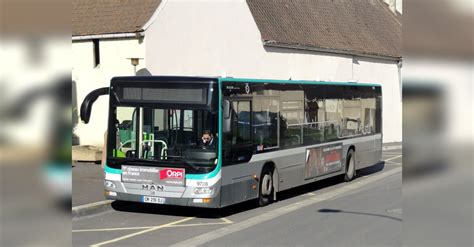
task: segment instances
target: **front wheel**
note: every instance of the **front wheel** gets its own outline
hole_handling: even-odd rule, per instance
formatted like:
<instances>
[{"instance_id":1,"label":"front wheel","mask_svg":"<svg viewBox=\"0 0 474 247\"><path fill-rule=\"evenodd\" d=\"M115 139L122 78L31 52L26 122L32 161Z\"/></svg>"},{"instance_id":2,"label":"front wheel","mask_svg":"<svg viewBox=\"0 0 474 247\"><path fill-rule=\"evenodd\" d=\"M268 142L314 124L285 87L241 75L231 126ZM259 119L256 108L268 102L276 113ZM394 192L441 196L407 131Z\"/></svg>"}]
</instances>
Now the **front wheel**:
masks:
<instances>
[{"instance_id":1,"label":"front wheel","mask_svg":"<svg viewBox=\"0 0 474 247\"><path fill-rule=\"evenodd\" d=\"M353 150L351 149L350 149L346 157L346 172L343 180L347 182L352 181L356 174L355 163L355 154Z\"/></svg>"},{"instance_id":2,"label":"front wheel","mask_svg":"<svg viewBox=\"0 0 474 247\"><path fill-rule=\"evenodd\" d=\"M271 203L272 202L273 190L274 190L273 185L273 169L269 167L265 167L262 171L260 178L259 194L258 203L259 206L265 206Z\"/></svg>"}]
</instances>

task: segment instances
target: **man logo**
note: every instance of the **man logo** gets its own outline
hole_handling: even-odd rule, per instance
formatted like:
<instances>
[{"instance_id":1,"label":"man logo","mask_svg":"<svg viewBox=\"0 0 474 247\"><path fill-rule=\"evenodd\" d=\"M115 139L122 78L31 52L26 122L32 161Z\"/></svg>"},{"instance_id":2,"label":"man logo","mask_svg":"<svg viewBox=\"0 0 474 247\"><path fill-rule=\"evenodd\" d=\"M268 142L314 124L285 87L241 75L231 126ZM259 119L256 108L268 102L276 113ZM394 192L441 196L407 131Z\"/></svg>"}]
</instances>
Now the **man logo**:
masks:
<instances>
[{"instance_id":1,"label":"man logo","mask_svg":"<svg viewBox=\"0 0 474 247\"><path fill-rule=\"evenodd\" d=\"M142 188L143 190L156 191L162 191L164 190L164 186L163 185L147 184L142 184Z\"/></svg>"}]
</instances>

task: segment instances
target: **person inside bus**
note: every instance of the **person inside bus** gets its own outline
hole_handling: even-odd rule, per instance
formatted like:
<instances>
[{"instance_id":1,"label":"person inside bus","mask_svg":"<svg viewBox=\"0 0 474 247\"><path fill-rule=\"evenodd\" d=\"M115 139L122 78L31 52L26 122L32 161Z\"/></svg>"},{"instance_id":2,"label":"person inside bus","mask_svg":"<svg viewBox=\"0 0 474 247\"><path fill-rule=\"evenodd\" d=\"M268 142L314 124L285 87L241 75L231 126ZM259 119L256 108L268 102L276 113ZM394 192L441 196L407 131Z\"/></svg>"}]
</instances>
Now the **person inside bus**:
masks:
<instances>
[{"instance_id":1,"label":"person inside bus","mask_svg":"<svg viewBox=\"0 0 474 247\"><path fill-rule=\"evenodd\" d=\"M202 136L200 146L204 148L209 147L215 146L214 145L214 139L211 131L209 130L204 130Z\"/></svg>"}]
</instances>

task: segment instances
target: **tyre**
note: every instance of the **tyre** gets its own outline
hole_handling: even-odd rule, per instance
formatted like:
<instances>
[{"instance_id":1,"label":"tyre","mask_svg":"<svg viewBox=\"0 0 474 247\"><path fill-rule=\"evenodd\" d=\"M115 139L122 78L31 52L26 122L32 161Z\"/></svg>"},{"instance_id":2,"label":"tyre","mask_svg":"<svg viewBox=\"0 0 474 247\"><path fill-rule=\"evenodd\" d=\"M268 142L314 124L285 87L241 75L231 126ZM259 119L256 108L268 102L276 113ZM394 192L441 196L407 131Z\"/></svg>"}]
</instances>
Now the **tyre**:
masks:
<instances>
[{"instance_id":1,"label":"tyre","mask_svg":"<svg viewBox=\"0 0 474 247\"><path fill-rule=\"evenodd\" d=\"M352 180L356 176L355 161L355 154L354 150L350 149L346 157L346 170L344 178L344 181L348 182Z\"/></svg>"},{"instance_id":2,"label":"tyre","mask_svg":"<svg viewBox=\"0 0 474 247\"><path fill-rule=\"evenodd\" d=\"M262 171L262 173L260 177L259 190L258 205L261 206L265 206L271 203L272 202L274 189L273 184L273 168L266 166Z\"/></svg>"}]
</instances>

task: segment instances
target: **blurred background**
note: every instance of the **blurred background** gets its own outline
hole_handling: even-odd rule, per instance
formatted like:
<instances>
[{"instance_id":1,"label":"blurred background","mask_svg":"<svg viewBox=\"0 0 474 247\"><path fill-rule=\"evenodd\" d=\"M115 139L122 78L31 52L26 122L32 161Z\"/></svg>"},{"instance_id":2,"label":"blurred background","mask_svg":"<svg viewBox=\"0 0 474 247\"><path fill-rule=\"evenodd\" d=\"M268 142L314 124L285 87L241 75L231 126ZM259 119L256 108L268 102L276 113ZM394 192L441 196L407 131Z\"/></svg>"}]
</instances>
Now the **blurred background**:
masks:
<instances>
[{"instance_id":1,"label":"blurred background","mask_svg":"<svg viewBox=\"0 0 474 247\"><path fill-rule=\"evenodd\" d=\"M71 218L70 214L71 192L71 166L72 112L76 110L71 108L70 41L70 2L54 0L41 1L21 0L1 0L0 5L0 67L0 184L0 246L71 246Z\"/></svg>"},{"instance_id":2,"label":"blurred background","mask_svg":"<svg viewBox=\"0 0 474 247\"><path fill-rule=\"evenodd\" d=\"M0 0L0 66L0 158L0 246L65 246L71 244L71 145L74 140L73 129L77 119L77 101L72 97L71 66L70 2L55 0ZM403 166L403 243L407 246L473 246L473 198L474 104L473 99L474 51L473 34L474 2L470 0L408 0L403 3L403 138L404 157Z\"/></svg>"},{"instance_id":3,"label":"blurred background","mask_svg":"<svg viewBox=\"0 0 474 247\"><path fill-rule=\"evenodd\" d=\"M473 99L474 51L473 34L474 0L411 0L404 2L403 31L403 194L403 243L407 246L473 246L473 168L474 134L473 123L474 103Z\"/></svg>"}]
</instances>

